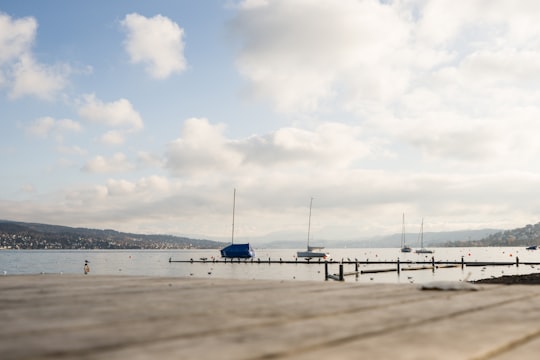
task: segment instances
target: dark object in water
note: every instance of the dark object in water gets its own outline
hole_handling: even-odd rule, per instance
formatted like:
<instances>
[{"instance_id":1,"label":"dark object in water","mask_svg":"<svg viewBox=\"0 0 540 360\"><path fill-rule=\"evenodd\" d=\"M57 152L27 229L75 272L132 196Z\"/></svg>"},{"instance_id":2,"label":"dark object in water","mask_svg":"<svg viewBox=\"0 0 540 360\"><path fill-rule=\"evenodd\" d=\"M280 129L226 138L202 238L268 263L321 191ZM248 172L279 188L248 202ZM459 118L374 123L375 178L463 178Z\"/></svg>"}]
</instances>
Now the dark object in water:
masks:
<instances>
[{"instance_id":1,"label":"dark object in water","mask_svg":"<svg viewBox=\"0 0 540 360\"><path fill-rule=\"evenodd\" d=\"M234 244L234 233L235 205L236 189L234 189L233 198L233 206L232 229L231 244L220 250L222 257L227 258L251 258L255 257L255 253L250 244L249 243L245 244Z\"/></svg>"},{"instance_id":2,"label":"dark object in water","mask_svg":"<svg viewBox=\"0 0 540 360\"><path fill-rule=\"evenodd\" d=\"M251 258L255 256L255 252L254 251L249 243L245 244L231 244L220 250L222 257L227 258Z\"/></svg>"},{"instance_id":3,"label":"dark object in water","mask_svg":"<svg viewBox=\"0 0 540 360\"><path fill-rule=\"evenodd\" d=\"M499 277L483 279L474 281L474 283L483 284L494 284L517 285L540 285L540 273L530 273L532 274L516 275L507 275Z\"/></svg>"}]
</instances>

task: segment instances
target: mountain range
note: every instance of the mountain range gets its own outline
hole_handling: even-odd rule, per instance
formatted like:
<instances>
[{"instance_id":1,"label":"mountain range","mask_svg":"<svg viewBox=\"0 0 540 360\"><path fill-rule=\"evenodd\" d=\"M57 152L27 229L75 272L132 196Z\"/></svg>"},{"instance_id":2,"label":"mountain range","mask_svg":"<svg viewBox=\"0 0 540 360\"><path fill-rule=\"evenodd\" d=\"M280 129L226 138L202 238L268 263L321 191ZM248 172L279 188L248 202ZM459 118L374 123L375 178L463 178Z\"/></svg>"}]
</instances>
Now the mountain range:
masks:
<instances>
[{"instance_id":1,"label":"mountain range","mask_svg":"<svg viewBox=\"0 0 540 360\"><path fill-rule=\"evenodd\" d=\"M217 249L225 246L227 242L222 242L204 239L194 239L169 235L151 235L126 233L108 229L103 230L95 229L4 220L0 220L0 249ZM443 232L427 232L423 234L425 247L471 246L521 246L540 245L540 223L511 230L486 229ZM401 233L381 236L361 238L350 240L318 240L316 244L311 244L332 248L376 248L401 247ZM251 240L252 246L259 248L305 248L305 241L281 241L260 238ZM407 244L413 248L419 246L419 240L417 232L405 234Z\"/></svg>"}]
</instances>

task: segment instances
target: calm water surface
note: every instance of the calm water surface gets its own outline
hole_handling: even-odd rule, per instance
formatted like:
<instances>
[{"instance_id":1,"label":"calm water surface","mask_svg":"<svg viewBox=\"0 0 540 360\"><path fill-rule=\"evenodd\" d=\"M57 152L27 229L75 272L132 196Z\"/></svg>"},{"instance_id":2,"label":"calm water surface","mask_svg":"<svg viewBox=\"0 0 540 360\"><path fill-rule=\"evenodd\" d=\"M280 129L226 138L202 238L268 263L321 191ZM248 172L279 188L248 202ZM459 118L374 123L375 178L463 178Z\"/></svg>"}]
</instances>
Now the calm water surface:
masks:
<instances>
[{"instance_id":1,"label":"calm water surface","mask_svg":"<svg viewBox=\"0 0 540 360\"><path fill-rule=\"evenodd\" d=\"M35 274L45 273L68 274L82 274L85 259L90 262L91 271L90 275L134 275L215 278L292 280L324 281L324 264L269 264L261 261L270 259L275 260L293 260L297 249L255 249L261 263L192 263L169 263L169 258L180 260L219 257L219 250L0 250L0 275ZM462 256L466 262L478 261L515 262L517 256L520 262L540 262L540 250L531 251L524 248L500 247L473 248L433 248L434 254L401 253L398 248L370 249L327 249L335 261L348 258L363 261L397 261L429 261L433 255L436 261L461 261ZM399 275L396 271L345 277L347 282L378 283L420 283L439 280L475 280L484 278L540 272L540 265L501 266L441 268L433 270L402 271ZM390 264L360 264L360 270L389 269L396 267ZM338 273L339 264L329 264L330 273ZM345 264L345 272L354 270L354 265ZM404 270L409 265L403 265Z\"/></svg>"}]
</instances>

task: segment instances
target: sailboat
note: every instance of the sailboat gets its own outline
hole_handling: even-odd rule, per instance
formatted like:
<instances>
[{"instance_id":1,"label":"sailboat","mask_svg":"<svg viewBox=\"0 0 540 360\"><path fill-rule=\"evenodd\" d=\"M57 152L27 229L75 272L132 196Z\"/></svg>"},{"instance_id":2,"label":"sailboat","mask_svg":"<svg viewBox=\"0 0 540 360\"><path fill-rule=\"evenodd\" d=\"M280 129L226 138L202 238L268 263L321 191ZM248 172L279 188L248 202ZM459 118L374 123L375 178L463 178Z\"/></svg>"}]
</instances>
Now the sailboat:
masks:
<instances>
[{"instance_id":1,"label":"sailboat","mask_svg":"<svg viewBox=\"0 0 540 360\"><path fill-rule=\"evenodd\" d=\"M430 254L434 251L424 248L423 243L423 217L422 219L421 226L421 230L419 235L420 239L420 244L421 248L415 251L418 254Z\"/></svg>"},{"instance_id":2,"label":"sailboat","mask_svg":"<svg viewBox=\"0 0 540 360\"><path fill-rule=\"evenodd\" d=\"M234 244L235 216L235 203L236 189L234 189L233 198L233 212L232 227L232 231L231 244L220 250L221 256L224 258L250 258L255 257L255 253L250 244L249 243L243 244Z\"/></svg>"},{"instance_id":3,"label":"sailboat","mask_svg":"<svg viewBox=\"0 0 540 360\"><path fill-rule=\"evenodd\" d=\"M401 243L401 252L406 253L408 253L412 251L411 247L407 246L405 242L405 215L403 214L402 226Z\"/></svg>"},{"instance_id":4,"label":"sailboat","mask_svg":"<svg viewBox=\"0 0 540 360\"><path fill-rule=\"evenodd\" d=\"M309 242L310 238L310 232L311 216L312 210L313 196L310 201L310 206L308 226L307 247L307 251L298 251L297 253L297 257L308 258L326 258L329 254L325 252L318 251L316 250L321 250L325 248L323 247L310 246Z\"/></svg>"}]
</instances>

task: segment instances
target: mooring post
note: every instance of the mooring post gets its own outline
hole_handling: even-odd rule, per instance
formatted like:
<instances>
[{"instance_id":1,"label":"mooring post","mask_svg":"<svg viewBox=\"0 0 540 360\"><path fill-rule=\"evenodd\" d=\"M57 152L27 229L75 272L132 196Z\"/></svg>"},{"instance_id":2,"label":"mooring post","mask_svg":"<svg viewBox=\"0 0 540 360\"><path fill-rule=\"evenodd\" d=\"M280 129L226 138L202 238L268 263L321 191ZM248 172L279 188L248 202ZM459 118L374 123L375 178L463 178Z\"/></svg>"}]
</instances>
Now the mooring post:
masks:
<instances>
[{"instance_id":1,"label":"mooring post","mask_svg":"<svg viewBox=\"0 0 540 360\"><path fill-rule=\"evenodd\" d=\"M397 273L400 274L400 260L401 259L397 258Z\"/></svg>"},{"instance_id":2,"label":"mooring post","mask_svg":"<svg viewBox=\"0 0 540 360\"><path fill-rule=\"evenodd\" d=\"M464 256L462 256L461 259L461 267L463 270L464 266Z\"/></svg>"},{"instance_id":3,"label":"mooring post","mask_svg":"<svg viewBox=\"0 0 540 360\"><path fill-rule=\"evenodd\" d=\"M516 266L519 267L519 257L516 257Z\"/></svg>"},{"instance_id":4,"label":"mooring post","mask_svg":"<svg viewBox=\"0 0 540 360\"><path fill-rule=\"evenodd\" d=\"M357 260L355 263L355 272L357 272L358 274L359 269L359 265Z\"/></svg>"},{"instance_id":5,"label":"mooring post","mask_svg":"<svg viewBox=\"0 0 540 360\"><path fill-rule=\"evenodd\" d=\"M339 279L340 281L344 281L344 277L343 264L340 264L339 267Z\"/></svg>"},{"instance_id":6,"label":"mooring post","mask_svg":"<svg viewBox=\"0 0 540 360\"><path fill-rule=\"evenodd\" d=\"M325 281L329 280L328 279L328 264L329 263L325 262Z\"/></svg>"}]
</instances>

